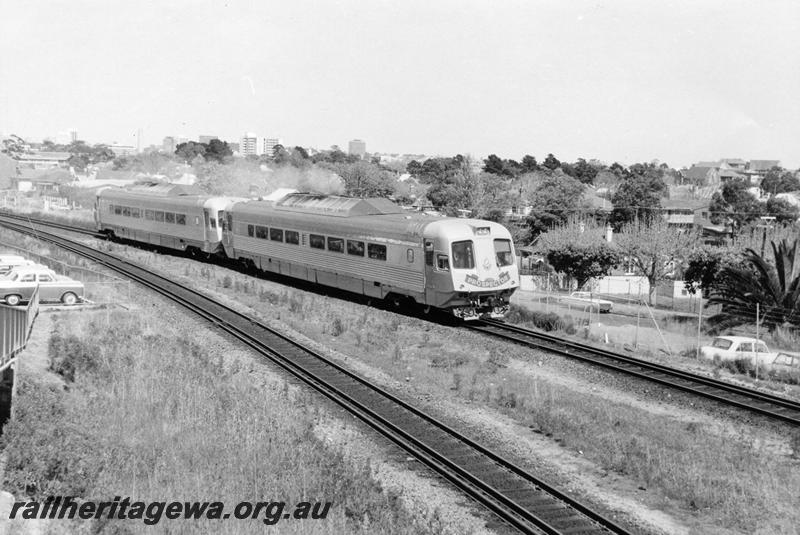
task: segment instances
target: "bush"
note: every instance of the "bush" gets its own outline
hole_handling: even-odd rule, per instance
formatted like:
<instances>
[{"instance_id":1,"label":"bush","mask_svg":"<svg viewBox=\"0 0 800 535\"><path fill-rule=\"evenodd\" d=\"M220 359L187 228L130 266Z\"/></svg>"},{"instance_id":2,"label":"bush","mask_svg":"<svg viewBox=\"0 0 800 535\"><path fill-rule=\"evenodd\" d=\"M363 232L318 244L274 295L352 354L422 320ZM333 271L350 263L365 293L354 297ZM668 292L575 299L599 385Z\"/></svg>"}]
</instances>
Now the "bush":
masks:
<instances>
[{"instance_id":1,"label":"bush","mask_svg":"<svg viewBox=\"0 0 800 535\"><path fill-rule=\"evenodd\" d=\"M95 344L88 344L73 334L63 335L59 332L53 332L48 344L49 368L54 372L60 375L68 382L74 382L77 374L91 373L97 369L100 356L100 349Z\"/></svg>"},{"instance_id":2,"label":"bush","mask_svg":"<svg viewBox=\"0 0 800 535\"><path fill-rule=\"evenodd\" d=\"M512 304L509 313L506 318L509 323L527 323L532 324L536 327L545 331L563 331L569 334L575 334L577 330L572 320L562 318L557 314L553 312L542 312L529 310Z\"/></svg>"}]
</instances>

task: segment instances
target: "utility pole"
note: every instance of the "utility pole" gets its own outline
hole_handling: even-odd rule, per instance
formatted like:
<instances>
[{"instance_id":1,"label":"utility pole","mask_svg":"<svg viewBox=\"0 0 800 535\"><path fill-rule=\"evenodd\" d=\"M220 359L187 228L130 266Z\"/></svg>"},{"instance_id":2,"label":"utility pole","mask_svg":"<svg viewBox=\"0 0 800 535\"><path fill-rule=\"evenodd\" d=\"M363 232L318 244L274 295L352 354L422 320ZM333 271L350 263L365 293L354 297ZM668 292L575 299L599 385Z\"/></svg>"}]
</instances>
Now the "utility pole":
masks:
<instances>
[{"instance_id":1,"label":"utility pole","mask_svg":"<svg viewBox=\"0 0 800 535\"><path fill-rule=\"evenodd\" d=\"M697 339L696 358L698 359L700 358L701 338L701 332L703 303L702 302L703 298L702 293L702 289L699 289L700 293L699 294L699 305L698 320Z\"/></svg>"},{"instance_id":2,"label":"utility pole","mask_svg":"<svg viewBox=\"0 0 800 535\"><path fill-rule=\"evenodd\" d=\"M759 361L758 354L760 342L759 330L760 322L760 303L756 301L756 336L755 359L755 378L758 382L758 375Z\"/></svg>"}]
</instances>

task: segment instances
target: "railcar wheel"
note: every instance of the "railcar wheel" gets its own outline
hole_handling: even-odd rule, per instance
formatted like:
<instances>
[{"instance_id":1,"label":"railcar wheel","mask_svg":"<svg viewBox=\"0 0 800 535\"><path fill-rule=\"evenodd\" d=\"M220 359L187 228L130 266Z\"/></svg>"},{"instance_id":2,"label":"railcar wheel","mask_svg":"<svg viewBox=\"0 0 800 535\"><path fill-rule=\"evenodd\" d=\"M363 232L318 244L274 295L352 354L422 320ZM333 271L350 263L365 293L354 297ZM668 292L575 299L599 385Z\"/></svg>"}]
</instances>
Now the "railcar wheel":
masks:
<instances>
[{"instance_id":1,"label":"railcar wheel","mask_svg":"<svg viewBox=\"0 0 800 535\"><path fill-rule=\"evenodd\" d=\"M70 292L68 292L63 295L61 300L63 304L68 305L75 305L77 302L77 297L74 293Z\"/></svg>"},{"instance_id":2,"label":"railcar wheel","mask_svg":"<svg viewBox=\"0 0 800 535\"><path fill-rule=\"evenodd\" d=\"M18 306L21 301L21 297L17 295L8 295L10 296L6 296L5 300L8 305L13 306Z\"/></svg>"}]
</instances>

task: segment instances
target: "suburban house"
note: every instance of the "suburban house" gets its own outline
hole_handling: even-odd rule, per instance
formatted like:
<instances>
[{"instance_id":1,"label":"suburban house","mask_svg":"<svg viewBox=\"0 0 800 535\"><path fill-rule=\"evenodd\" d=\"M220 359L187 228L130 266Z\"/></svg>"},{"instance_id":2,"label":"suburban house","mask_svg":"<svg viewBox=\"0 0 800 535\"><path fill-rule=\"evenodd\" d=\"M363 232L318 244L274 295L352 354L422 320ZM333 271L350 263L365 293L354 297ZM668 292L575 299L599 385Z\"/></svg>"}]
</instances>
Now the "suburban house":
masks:
<instances>
[{"instance_id":1,"label":"suburban house","mask_svg":"<svg viewBox=\"0 0 800 535\"><path fill-rule=\"evenodd\" d=\"M38 170L44 169L65 168L68 166L67 162L72 155L67 152L37 152L33 153L17 153L14 158L17 162L18 167L23 168L37 169Z\"/></svg>"}]
</instances>

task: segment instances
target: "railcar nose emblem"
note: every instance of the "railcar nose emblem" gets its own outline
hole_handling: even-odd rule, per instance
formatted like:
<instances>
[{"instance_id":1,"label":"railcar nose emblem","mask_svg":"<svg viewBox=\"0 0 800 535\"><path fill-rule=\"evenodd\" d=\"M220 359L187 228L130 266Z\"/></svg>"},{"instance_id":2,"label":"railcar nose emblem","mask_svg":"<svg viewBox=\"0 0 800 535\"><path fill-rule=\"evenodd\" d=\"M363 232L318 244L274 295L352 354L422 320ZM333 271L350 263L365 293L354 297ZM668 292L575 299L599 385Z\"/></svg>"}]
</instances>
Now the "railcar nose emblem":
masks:
<instances>
[{"instance_id":1,"label":"railcar nose emblem","mask_svg":"<svg viewBox=\"0 0 800 535\"><path fill-rule=\"evenodd\" d=\"M490 262L489 258L485 258L483 262L483 266L487 271L490 267Z\"/></svg>"}]
</instances>

